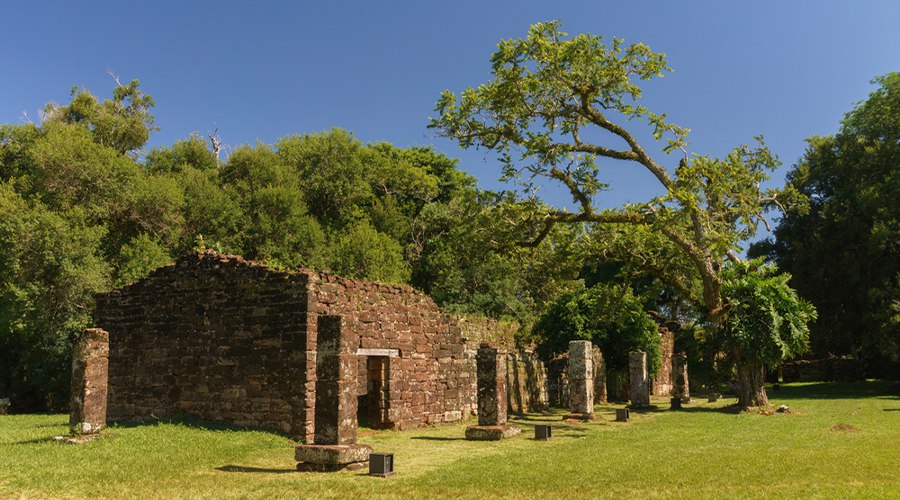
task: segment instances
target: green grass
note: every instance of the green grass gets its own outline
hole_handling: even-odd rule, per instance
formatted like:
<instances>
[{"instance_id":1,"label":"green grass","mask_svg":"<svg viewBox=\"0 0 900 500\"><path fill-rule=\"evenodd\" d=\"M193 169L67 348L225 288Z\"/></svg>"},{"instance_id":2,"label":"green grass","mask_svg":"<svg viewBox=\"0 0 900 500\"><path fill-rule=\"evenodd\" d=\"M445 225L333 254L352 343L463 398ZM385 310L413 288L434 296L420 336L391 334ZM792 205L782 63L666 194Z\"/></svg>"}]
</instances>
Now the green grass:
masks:
<instances>
[{"instance_id":1,"label":"green grass","mask_svg":"<svg viewBox=\"0 0 900 500\"><path fill-rule=\"evenodd\" d=\"M253 498L304 497L369 497L570 498L605 497L830 497L900 498L900 398L888 394L888 384L880 381L851 384L792 384L769 394L774 404L788 403L793 413L768 415L722 411L733 399L711 404L698 400L681 412L659 411L634 414L630 424L612 422L614 405L597 406L597 419L591 424L563 424L557 414L531 415L511 422L522 427L524 435L499 442L469 442L462 439L465 423L403 432L361 430L360 442L372 445L376 451L395 452L397 476L385 479L365 476L365 471L318 474L294 472L293 443L285 437L265 432L227 429L184 419L109 428L102 439L81 445L57 444L51 437L66 433L66 415L30 415L0 416L0 497L249 497ZM551 442L533 441L533 425L543 421L558 424ZM852 426L851 430L833 430L838 424Z\"/></svg>"}]
</instances>

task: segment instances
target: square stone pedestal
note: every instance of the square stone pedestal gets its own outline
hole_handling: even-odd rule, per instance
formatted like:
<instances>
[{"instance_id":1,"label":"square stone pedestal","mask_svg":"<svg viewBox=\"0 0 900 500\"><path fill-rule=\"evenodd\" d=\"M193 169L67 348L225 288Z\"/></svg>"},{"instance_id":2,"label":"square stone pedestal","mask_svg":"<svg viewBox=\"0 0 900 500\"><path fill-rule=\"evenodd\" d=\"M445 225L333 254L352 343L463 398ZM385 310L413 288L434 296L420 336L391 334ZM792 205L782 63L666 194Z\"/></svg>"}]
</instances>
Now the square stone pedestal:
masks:
<instances>
[{"instance_id":1,"label":"square stone pedestal","mask_svg":"<svg viewBox=\"0 0 900 500\"><path fill-rule=\"evenodd\" d=\"M505 425L498 425L496 426L470 426L466 428L466 439L480 441L493 441L511 437L521 433L521 429L517 427Z\"/></svg>"},{"instance_id":2,"label":"square stone pedestal","mask_svg":"<svg viewBox=\"0 0 900 500\"><path fill-rule=\"evenodd\" d=\"M298 462L297 471L324 472L330 472L344 470L358 470L367 466L372 448L367 445L356 444L350 445L301 445L297 447L295 457Z\"/></svg>"}]
</instances>

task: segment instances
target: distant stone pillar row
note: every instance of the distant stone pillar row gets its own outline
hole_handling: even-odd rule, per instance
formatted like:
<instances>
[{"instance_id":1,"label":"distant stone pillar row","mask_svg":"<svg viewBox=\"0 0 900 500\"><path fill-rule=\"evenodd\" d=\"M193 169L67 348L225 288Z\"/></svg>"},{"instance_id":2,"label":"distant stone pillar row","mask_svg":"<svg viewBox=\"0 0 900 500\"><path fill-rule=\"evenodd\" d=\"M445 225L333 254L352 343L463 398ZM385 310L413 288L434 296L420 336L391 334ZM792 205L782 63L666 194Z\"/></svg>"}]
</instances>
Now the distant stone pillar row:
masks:
<instances>
[{"instance_id":1,"label":"distant stone pillar row","mask_svg":"<svg viewBox=\"0 0 900 500\"><path fill-rule=\"evenodd\" d=\"M673 397L678 397L683 402L687 403L691 400L690 395L687 360L686 353L682 352L673 356L673 376L674 380Z\"/></svg>"},{"instance_id":2,"label":"distant stone pillar row","mask_svg":"<svg viewBox=\"0 0 900 500\"><path fill-rule=\"evenodd\" d=\"M569 341L568 379L570 411L575 414L592 415L594 402L594 386L593 353L591 341Z\"/></svg>"},{"instance_id":3,"label":"distant stone pillar row","mask_svg":"<svg viewBox=\"0 0 900 500\"><path fill-rule=\"evenodd\" d=\"M649 390L650 388L646 353L642 351L631 351L629 354L629 373L631 393L631 406L635 408L640 408L650 406Z\"/></svg>"},{"instance_id":4,"label":"distant stone pillar row","mask_svg":"<svg viewBox=\"0 0 900 500\"><path fill-rule=\"evenodd\" d=\"M70 411L70 432L74 435L96 434L106 426L108 382L109 348L109 334L105 330L97 328L84 329L74 345L72 365Z\"/></svg>"}]
</instances>

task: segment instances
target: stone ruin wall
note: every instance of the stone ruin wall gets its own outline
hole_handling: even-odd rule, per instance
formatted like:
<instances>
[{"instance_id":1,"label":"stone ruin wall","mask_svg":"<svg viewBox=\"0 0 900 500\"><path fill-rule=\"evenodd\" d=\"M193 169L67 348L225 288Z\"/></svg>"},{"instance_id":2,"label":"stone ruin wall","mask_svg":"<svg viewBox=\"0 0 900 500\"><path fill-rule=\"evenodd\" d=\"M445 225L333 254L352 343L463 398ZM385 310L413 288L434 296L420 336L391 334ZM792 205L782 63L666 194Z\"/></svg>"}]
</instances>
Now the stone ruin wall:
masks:
<instances>
[{"instance_id":1,"label":"stone ruin wall","mask_svg":"<svg viewBox=\"0 0 900 500\"><path fill-rule=\"evenodd\" d=\"M180 413L192 414L207 420L233 423L239 426L270 428L295 435L303 426L302 402L304 351L306 332L306 275L275 271L232 256L217 256L194 254L155 271L147 278L127 287L97 296L96 325L110 332L108 419L112 421L168 416Z\"/></svg>"},{"instance_id":2,"label":"stone ruin wall","mask_svg":"<svg viewBox=\"0 0 900 500\"><path fill-rule=\"evenodd\" d=\"M545 411L549 406L547 372L544 364L531 349L516 347L516 335L521 328L519 324L514 322L502 322L481 316L455 316L454 318L466 343L467 355L474 359L479 346L485 342L508 351L506 372L508 412L520 415L528 412Z\"/></svg>"},{"instance_id":3,"label":"stone ruin wall","mask_svg":"<svg viewBox=\"0 0 900 500\"><path fill-rule=\"evenodd\" d=\"M466 419L477 410L475 354L479 340L491 339L510 350L507 369L509 408L516 413L545 409L549 404L544 366L531 351L513 349L517 325L476 317L452 317L442 312L430 297L409 287L348 279L327 273L279 271L232 256L200 251L161 268L135 284L97 296L95 325L110 332L109 395L108 420L115 421L190 414L209 420L256 428L269 428L310 440L314 434L317 318L321 315L341 315L347 327L356 332L360 349L395 349L398 356L389 358L387 416L391 428L403 429L433 423ZM366 356L357 356L357 395L364 398L367 383Z\"/></svg>"},{"instance_id":4,"label":"stone ruin wall","mask_svg":"<svg viewBox=\"0 0 900 500\"><path fill-rule=\"evenodd\" d=\"M358 334L360 349L396 349L399 356L388 358L389 385L388 418L392 428L404 429L432 423L461 420L475 412L477 403L474 356L468 353L456 321L442 312L430 297L407 286L398 286L345 278L331 274L310 272L310 303L315 305L314 313L342 316L348 327ZM366 357L358 356L358 396L366 394ZM315 323L309 322L310 342L314 344ZM307 370L315 373L313 355L313 363L307 364ZM307 412L314 411L314 406L307 406Z\"/></svg>"}]
</instances>

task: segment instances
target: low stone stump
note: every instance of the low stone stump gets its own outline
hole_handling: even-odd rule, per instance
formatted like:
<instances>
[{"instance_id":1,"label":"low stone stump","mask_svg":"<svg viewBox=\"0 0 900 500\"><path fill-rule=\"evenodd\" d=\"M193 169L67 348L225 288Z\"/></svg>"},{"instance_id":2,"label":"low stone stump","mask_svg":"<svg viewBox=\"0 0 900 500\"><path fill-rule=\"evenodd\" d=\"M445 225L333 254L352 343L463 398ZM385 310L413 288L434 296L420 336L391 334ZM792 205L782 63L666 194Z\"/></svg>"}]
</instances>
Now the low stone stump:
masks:
<instances>
[{"instance_id":1,"label":"low stone stump","mask_svg":"<svg viewBox=\"0 0 900 500\"><path fill-rule=\"evenodd\" d=\"M521 433L521 429L515 426L503 425L497 425L495 426L467 426L465 435L467 440L482 441L495 441L515 436Z\"/></svg>"},{"instance_id":2,"label":"low stone stump","mask_svg":"<svg viewBox=\"0 0 900 500\"><path fill-rule=\"evenodd\" d=\"M673 410L681 410L682 408L682 399L679 397L672 397L670 400L670 409Z\"/></svg>"},{"instance_id":3,"label":"low stone stump","mask_svg":"<svg viewBox=\"0 0 900 500\"><path fill-rule=\"evenodd\" d=\"M298 462L297 471L320 472L333 472L343 470L357 470L367 467L370 454L373 450L370 446L358 444L346 445L301 445L296 448L295 457Z\"/></svg>"},{"instance_id":4,"label":"low stone stump","mask_svg":"<svg viewBox=\"0 0 900 500\"><path fill-rule=\"evenodd\" d=\"M630 419L630 411L626 408L624 409L616 409L616 417L615 421L620 422L628 422Z\"/></svg>"}]
</instances>

